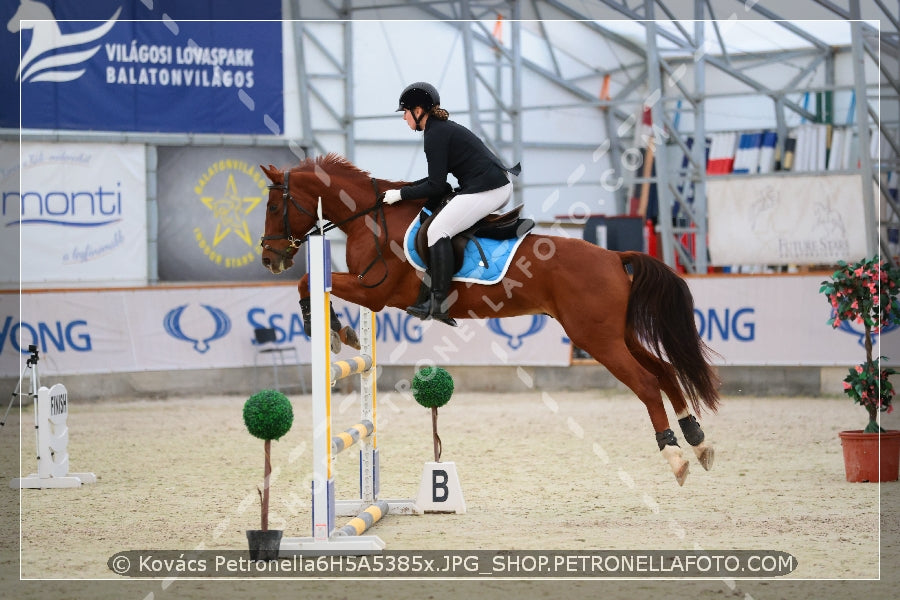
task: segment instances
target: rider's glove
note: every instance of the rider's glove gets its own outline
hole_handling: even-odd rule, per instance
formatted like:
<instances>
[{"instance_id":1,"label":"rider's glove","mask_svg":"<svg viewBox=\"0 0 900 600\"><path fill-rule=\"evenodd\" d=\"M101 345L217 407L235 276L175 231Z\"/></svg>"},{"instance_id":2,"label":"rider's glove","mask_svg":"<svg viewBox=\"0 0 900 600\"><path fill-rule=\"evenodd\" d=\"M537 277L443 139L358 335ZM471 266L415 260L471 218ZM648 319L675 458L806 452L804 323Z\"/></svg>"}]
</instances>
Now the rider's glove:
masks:
<instances>
[{"instance_id":1,"label":"rider's glove","mask_svg":"<svg viewBox=\"0 0 900 600\"><path fill-rule=\"evenodd\" d=\"M384 195L384 203L389 205L397 202L401 200L401 193L399 189L392 189L386 191Z\"/></svg>"}]
</instances>

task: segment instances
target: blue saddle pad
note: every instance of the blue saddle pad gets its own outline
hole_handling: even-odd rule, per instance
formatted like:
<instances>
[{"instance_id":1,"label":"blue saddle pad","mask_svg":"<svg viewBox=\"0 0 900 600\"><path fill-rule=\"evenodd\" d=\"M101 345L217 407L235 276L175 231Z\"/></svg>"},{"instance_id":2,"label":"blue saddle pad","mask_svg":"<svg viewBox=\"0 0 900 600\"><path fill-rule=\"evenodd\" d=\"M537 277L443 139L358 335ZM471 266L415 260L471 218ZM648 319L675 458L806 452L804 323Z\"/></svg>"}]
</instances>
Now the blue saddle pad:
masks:
<instances>
[{"instance_id":1,"label":"blue saddle pad","mask_svg":"<svg viewBox=\"0 0 900 600\"><path fill-rule=\"evenodd\" d=\"M512 261L512 257L525 236L521 236L514 239L498 240L487 238L476 238L480 244L489 264L483 264L481 255L473 242L469 241L465 247L462 267L454 274L453 280L483 284L493 284L502 280ZM404 248L407 259L418 271L426 271L425 265L415 248L415 236L421 225L419 219L415 218L408 229L404 239Z\"/></svg>"}]
</instances>

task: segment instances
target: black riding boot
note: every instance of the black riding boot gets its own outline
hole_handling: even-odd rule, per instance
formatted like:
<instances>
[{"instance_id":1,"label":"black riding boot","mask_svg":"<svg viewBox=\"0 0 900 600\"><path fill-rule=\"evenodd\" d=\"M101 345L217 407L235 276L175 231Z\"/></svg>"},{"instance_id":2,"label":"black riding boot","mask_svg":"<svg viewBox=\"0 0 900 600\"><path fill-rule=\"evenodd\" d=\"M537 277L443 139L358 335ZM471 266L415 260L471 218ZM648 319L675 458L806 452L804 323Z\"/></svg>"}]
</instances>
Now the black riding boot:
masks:
<instances>
[{"instance_id":1,"label":"black riding boot","mask_svg":"<svg viewBox=\"0 0 900 600\"><path fill-rule=\"evenodd\" d=\"M430 266L428 271L431 279L431 292L424 302L407 308L408 313L421 319L433 318L451 326L457 326L456 321L448 316L449 308L447 299L454 268L454 259L450 239L444 236L429 249Z\"/></svg>"}]
</instances>

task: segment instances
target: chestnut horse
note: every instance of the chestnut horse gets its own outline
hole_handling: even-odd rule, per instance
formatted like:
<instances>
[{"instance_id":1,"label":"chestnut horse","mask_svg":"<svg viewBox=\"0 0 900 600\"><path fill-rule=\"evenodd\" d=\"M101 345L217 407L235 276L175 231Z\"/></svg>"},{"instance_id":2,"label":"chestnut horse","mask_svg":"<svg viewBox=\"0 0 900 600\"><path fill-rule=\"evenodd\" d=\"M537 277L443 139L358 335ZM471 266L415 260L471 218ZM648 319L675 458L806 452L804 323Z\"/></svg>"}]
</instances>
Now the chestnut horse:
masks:
<instances>
[{"instance_id":1,"label":"chestnut horse","mask_svg":"<svg viewBox=\"0 0 900 600\"><path fill-rule=\"evenodd\" d=\"M544 313L558 320L574 345L586 351L636 394L647 408L660 450L681 486L689 470L666 415L661 392L665 392L673 407L683 433L704 468L711 468L714 452L687 406L686 395L698 416L702 406L715 413L718 405L718 379L709 361L709 351L697 332L693 312L693 299L686 282L662 262L641 252L613 252L579 239L528 233L502 281L488 286L454 282L450 290L451 318L494 318ZM421 275L405 259L402 236L423 207L424 199L385 205L382 200L384 190L402 187L405 183L374 178L338 155L308 159L288 171L261 167L270 181L262 255L263 265L276 275L289 268L306 235L318 228L317 207L320 198L322 218L346 234L346 263L350 272L332 274L332 295L378 312L387 306L403 308L414 304L420 291ZM298 284L302 305L309 295L306 275ZM332 329L341 328L332 318Z\"/></svg>"}]
</instances>

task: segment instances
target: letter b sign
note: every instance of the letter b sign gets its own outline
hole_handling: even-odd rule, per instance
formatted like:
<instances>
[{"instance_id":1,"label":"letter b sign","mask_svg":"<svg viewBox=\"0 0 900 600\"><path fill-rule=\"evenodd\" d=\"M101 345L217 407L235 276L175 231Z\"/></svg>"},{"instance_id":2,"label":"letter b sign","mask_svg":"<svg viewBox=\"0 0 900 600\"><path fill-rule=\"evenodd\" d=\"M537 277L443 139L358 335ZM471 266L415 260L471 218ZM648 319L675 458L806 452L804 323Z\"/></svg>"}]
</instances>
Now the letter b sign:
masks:
<instances>
[{"instance_id":1,"label":"letter b sign","mask_svg":"<svg viewBox=\"0 0 900 600\"><path fill-rule=\"evenodd\" d=\"M466 513L466 507L454 462L430 462L425 464L416 501L418 508L424 512L454 513L461 514Z\"/></svg>"},{"instance_id":2,"label":"letter b sign","mask_svg":"<svg viewBox=\"0 0 900 600\"><path fill-rule=\"evenodd\" d=\"M449 492L447 484L448 478L447 471L442 469L434 469L431 471L432 475L432 502L436 503L445 502L449 499Z\"/></svg>"}]
</instances>

